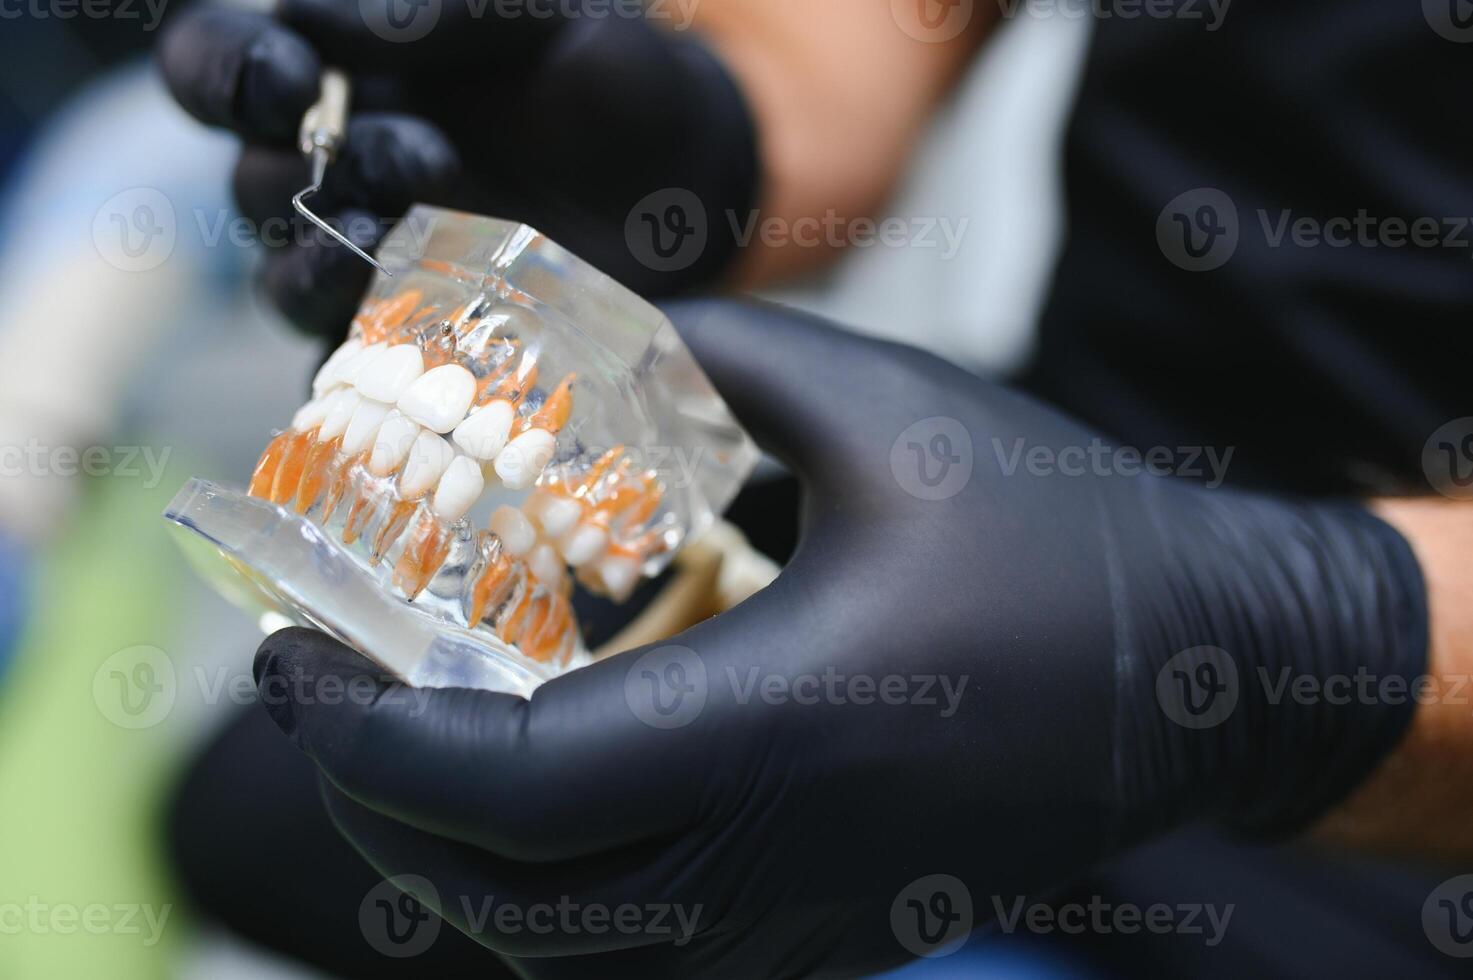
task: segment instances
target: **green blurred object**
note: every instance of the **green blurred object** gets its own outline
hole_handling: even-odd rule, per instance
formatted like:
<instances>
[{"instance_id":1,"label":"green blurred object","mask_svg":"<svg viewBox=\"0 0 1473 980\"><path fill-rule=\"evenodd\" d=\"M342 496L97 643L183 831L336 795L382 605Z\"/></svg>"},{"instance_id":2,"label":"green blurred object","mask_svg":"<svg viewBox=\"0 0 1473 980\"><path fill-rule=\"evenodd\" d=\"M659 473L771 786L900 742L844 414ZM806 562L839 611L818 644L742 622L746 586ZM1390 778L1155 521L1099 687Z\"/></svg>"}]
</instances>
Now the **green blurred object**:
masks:
<instances>
[{"instance_id":1,"label":"green blurred object","mask_svg":"<svg viewBox=\"0 0 1473 980\"><path fill-rule=\"evenodd\" d=\"M177 580L182 568L157 516L186 469L173 464L158 487L144 488L140 479L94 479L62 539L38 558L32 615L0 700L0 910L0 977L133 979L170 976L186 929L162 860L158 810L169 778L195 727L185 711L174 711L190 665L171 645L177 619Z\"/></svg>"}]
</instances>

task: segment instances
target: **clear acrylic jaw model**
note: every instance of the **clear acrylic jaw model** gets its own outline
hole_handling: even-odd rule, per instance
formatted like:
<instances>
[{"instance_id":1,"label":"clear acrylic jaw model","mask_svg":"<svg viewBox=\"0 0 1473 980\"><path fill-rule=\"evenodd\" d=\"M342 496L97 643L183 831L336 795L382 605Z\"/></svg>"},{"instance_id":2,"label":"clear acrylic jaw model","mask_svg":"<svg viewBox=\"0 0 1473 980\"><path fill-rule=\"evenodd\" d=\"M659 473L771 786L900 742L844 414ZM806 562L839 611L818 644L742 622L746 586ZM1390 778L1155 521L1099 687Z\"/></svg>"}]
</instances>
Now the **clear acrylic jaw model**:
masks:
<instances>
[{"instance_id":1,"label":"clear acrylic jaw model","mask_svg":"<svg viewBox=\"0 0 1473 980\"><path fill-rule=\"evenodd\" d=\"M344 344L328 358L314 380L312 398L266 448L245 494L195 478L177 494L164 516L186 532L187 548L223 594L248 607L278 611L294 622L326 629L416 687L462 686L529 694L540 682L588 660L569 601L575 584L618 601L665 566L682 543L708 527L736 493L758 454L662 313L526 225L418 206L388 235L377 255L392 277L377 274Z\"/></svg>"}]
</instances>

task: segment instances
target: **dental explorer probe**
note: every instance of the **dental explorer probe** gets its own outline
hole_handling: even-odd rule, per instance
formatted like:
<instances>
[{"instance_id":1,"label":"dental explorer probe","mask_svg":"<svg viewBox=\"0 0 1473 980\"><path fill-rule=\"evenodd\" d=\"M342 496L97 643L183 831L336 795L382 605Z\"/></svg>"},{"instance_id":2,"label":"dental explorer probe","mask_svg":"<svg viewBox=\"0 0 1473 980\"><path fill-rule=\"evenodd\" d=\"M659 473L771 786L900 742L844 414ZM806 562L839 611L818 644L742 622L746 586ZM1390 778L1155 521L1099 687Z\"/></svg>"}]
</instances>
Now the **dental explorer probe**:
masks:
<instances>
[{"instance_id":1,"label":"dental explorer probe","mask_svg":"<svg viewBox=\"0 0 1473 980\"><path fill-rule=\"evenodd\" d=\"M388 277L393 275L375 259L306 207L305 200L320 191L328 165L334 160L345 139L349 104L349 82L346 74L338 68L326 68L322 74L320 99L304 113L298 136L299 149L311 163L311 184L292 197L292 205L297 212Z\"/></svg>"}]
</instances>

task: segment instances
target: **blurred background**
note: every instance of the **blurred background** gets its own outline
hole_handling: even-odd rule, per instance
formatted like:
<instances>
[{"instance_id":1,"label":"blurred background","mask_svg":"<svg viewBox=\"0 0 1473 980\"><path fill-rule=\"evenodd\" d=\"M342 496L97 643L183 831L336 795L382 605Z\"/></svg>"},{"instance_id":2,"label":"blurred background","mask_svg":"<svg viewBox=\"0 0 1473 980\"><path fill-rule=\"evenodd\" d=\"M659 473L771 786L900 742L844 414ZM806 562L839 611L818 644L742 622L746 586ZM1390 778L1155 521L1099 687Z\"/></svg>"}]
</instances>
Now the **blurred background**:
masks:
<instances>
[{"instance_id":1,"label":"blurred background","mask_svg":"<svg viewBox=\"0 0 1473 980\"><path fill-rule=\"evenodd\" d=\"M229 202L234 141L196 126L169 99L150 59L159 27L185 0L0 3L0 407L0 798L0 977L285 977L317 975L212 928L193 912L170 871L164 814L171 789L190 756L255 692L249 672L260 629L193 578L174 547L159 512L192 474L243 484L270 431L290 418L322 353L315 342L295 334L252 294L253 249ZM1023 18L995 40L932 131L893 207L897 215L952 215L961 231L958 250L874 248L855 252L824 276L778 297L883 335L899 323L926 324L926 333L904 337L979 370L1006 370L1024 359L1059 235L1057 147L1090 25L1080 17ZM915 976L976 975L977 959L959 956L902 971Z\"/></svg>"}]
</instances>

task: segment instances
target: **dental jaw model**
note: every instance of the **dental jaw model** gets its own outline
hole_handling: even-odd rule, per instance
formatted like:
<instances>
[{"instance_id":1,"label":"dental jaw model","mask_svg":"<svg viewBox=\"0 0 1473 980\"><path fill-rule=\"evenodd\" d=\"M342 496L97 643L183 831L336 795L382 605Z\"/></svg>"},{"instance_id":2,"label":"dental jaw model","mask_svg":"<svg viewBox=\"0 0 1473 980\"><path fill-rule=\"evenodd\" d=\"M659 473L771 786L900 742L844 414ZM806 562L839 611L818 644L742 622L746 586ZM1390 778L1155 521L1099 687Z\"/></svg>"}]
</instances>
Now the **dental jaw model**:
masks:
<instances>
[{"instance_id":1,"label":"dental jaw model","mask_svg":"<svg viewBox=\"0 0 1473 980\"><path fill-rule=\"evenodd\" d=\"M262 453L245 495L197 479L185 486L164 516L187 530L213 575L232 597L329 631L418 686L470 686L528 694L540 681L587 661L570 600L575 585L619 602L666 565L683 542L711 524L748 475L758 455L661 313L526 226L419 206L387 237L377 256L391 275L377 275L344 344L318 370L310 399Z\"/></svg>"}]
</instances>

